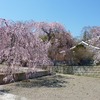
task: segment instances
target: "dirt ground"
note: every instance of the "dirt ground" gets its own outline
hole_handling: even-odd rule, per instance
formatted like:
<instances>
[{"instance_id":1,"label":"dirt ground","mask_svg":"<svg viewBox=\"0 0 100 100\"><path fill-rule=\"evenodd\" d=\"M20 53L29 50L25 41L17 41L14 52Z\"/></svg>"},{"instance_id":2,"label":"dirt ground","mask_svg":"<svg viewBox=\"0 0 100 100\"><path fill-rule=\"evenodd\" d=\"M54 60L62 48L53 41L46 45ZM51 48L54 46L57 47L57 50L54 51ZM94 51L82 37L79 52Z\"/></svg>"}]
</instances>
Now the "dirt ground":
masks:
<instances>
[{"instance_id":1,"label":"dirt ground","mask_svg":"<svg viewBox=\"0 0 100 100\"><path fill-rule=\"evenodd\" d=\"M57 74L58 75L47 76L39 78L29 80L20 82L13 83L5 85L1 85L0 88L0 100L100 100L100 78L96 78L80 76L69 75Z\"/></svg>"}]
</instances>

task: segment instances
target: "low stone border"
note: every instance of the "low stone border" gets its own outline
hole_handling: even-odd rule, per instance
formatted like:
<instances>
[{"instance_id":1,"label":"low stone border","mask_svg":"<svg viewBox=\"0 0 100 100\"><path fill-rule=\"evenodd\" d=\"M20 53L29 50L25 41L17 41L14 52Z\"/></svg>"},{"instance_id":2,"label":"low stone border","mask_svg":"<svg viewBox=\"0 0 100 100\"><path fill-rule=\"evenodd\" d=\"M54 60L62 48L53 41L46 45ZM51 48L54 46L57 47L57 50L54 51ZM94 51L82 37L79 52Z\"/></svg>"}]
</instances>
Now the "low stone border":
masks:
<instances>
[{"instance_id":1,"label":"low stone border","mask_svg":"<svg viewBox=\"0 0 100 100\"><path fill-rule=\"evenodd\" d=\"M25 72L21 72L17 73L19 72L13 74L13 77L15 82L25 80L27 79L27 75L29 79L36 78L36 77L40 77L52 74L48 71L42 70L43 71L31 72L27 73ZM3 80L5 77L5 73L0 73L0 85L10 83L10 81L9 81L5 83Z\"/></svg>"}]
</instances>

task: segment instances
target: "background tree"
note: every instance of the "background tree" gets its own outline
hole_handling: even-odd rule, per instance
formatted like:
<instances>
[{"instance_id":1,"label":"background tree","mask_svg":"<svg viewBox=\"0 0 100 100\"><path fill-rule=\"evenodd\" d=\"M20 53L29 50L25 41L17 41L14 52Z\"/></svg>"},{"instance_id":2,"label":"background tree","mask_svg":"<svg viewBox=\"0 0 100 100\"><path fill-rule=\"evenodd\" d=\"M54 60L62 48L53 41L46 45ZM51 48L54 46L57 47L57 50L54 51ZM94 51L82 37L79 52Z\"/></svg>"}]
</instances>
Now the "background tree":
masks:
<instances>
[{"instance_id":1,"label":"background tree","mask_svg":"<svg viewBox=\"0 0 100 100\"><path fill-rule=\"evenodd\" d=\"M37 22L35 23L37 34L40 36L47 36L47 40L50 41L50 39L51 39L53 34L63 33L66 32L65 27L64 29L63 25L60 24L55 22L50 23L42 22Z\"/></svg>"},{"instance_id":2,"label":"background tree","mask_svg":"<svg viewBox=\"0 0 100 100\"><path fill-rule=\"evenodd\" d=\"M69 54L70 55L69 51L71 50L69 48L73 46L74 40L73 42L73 37L72 37L70 32L66 31L67 30L63 27L64 26L60 24L55 22L51 23L39 22L35 24L35 25L37 29L36 31L38 35L44 42L44 43L48 43L49 44L48 57L51 58L52 61L55 62L59 61L62 62L67 62L67 58L68 59L70 58Z\"/></svg>"},{"instance_id":3,"label":"background tree","mask_svg":"<svg viewBox=\"0 0 100 100\"><path fill-rule=\"evenodd\" d=\"M94 63L97 64L95 63L99 64L100 62L100 56L99 58L100 54L99 56L100 48L100 27L96 26L92 26L94 27L87 27L83 28L83 40L85 41L90 45L94 46L95 49L93 49L94 55L93 60L94 58Z\"/></svg>"},{"instance_id":4,"label":"background tree","mask_svg":"<svg viewBox=\"0 0 100 100\"><path fill-rule=\"evenodd\" d=\"M82 39L92 45L100 47L100 27L96 26L92 26L94 27L84 27L82 31L82 35L83 33L82 37L83 36Z\"/></svg>"}]
</instances>

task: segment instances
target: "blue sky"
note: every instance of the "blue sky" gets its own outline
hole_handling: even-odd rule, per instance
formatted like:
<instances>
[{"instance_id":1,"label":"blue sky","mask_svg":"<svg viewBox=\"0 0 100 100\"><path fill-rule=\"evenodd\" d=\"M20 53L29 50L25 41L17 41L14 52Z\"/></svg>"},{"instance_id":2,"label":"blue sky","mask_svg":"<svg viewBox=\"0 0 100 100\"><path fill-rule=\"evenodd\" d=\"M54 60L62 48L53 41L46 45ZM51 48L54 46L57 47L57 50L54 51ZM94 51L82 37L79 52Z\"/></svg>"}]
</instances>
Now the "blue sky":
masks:
<instances>
[{"instance_id":1,"label":"blue sky","mask_svg":"<svg viewBox=\"0 0 100 100\"><path fill-rule=\"evenodd\" d=\"M0 0L0 18L4 18L9 20L18 21L18 20L23 21L29 20L40 21L54 22L58 22L64 25L67 30L70 30L73 36L79 36L81 33L82 28L85 26L100 26L100 0Z\"/></svg>"}]
</instances>

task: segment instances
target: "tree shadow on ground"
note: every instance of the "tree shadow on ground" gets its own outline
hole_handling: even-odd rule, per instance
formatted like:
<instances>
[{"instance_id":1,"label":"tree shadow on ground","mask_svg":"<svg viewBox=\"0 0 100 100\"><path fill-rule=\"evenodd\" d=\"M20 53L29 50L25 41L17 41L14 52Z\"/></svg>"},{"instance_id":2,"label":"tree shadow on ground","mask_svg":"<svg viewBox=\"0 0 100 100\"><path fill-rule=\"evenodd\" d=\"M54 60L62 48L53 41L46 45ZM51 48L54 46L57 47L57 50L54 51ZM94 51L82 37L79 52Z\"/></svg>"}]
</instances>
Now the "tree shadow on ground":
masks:
<instances>
[{"instance_id":1,"label":"tree shadow on ground","mask_svg":"<svg viewBox=\"0 0 100 100\"><path fill-rule=\"evenodd\" d=\"M16 83L16 86L21 87L29 88L36 87L47 87L50 88L48 87L57 88L66 87L66 83L70 83L66 81L66 78L69 79L71 78L67 77L66 77L59 75L50 75L52 76L47 76L33 79L26 80Z\"/></svg>"},{"instance_id":2,"label":"tree shadow on ground","mask_svg":"<svg viewBox=\"0 0 100 100\"><path fill-rule=\"evenodd\" d=\"M0 95L4 95L5 93L9 93L10 89L1 89L0 91Z\"/></svg>"}]
</instances>

